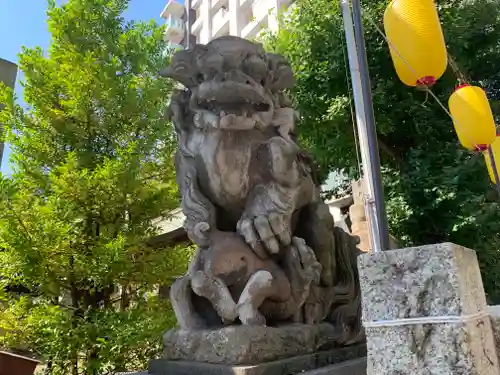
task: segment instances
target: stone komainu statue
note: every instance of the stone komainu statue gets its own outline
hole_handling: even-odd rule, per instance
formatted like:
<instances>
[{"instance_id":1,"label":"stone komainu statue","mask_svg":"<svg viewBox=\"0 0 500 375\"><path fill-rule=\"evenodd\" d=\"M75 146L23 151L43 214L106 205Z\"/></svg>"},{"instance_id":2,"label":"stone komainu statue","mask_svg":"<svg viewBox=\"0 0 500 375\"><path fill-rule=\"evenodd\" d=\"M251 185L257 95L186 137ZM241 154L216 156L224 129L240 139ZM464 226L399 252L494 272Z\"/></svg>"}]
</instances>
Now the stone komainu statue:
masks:
<instances>
[{"instance_id":1,"label":"stone komainu statue","mask_svg":"<svg viewBox=\"0 0 500 375\"><path fill-rule=\"evenodd\" d=\"M186 89L174 91L167 114L174 123L179 145L175 161L187 233L198 249L186 275L177 280L171 288L172 304L181 328L189 330L220 327L232 324L257 325L275 325L289 322L311 324L327 321L338 327L338 344L347 344L363 339L360 317L360 293L356 265L356 240L339 228L335 227L327 205L320 199L320 190L314 179L311 159L298 145L294 128L297 115L284 91L294 85L292 69L282 56L265 52L261 45L236 37L227 36L176 53L162 75L182 83Z\"/></svg>"}]
</instances>

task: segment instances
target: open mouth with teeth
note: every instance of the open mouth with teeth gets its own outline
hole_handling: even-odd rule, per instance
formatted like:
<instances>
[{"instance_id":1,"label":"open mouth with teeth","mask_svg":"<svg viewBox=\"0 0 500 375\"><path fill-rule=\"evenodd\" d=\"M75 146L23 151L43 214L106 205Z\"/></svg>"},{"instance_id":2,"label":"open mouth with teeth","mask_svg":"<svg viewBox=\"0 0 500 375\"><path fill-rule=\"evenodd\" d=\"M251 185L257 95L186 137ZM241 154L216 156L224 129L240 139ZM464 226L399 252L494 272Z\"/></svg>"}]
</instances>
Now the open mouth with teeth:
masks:
<instances>
[{"instance_id":1,"label":"open mouth with teeth","mask_svg":"<svg viewBox=\"0 0 500 375\"><path fill-rule=\"evenodd\" d=\"M267 112L271 110L271 107L263 92L263 89L259 89L247 84L231 81L224 82L208 82L200 85L197 97L198 105L202 108L223 116L226 114L234 114L238 116L246 116L250 117L254 114L261 112Z\"/></svg>"},{"instance_id":2,"label":"open mouth with teeth","mask_svg":"<svg viewBox=\"0 0 500 375\"><path fill-rule=\"evenodd\" d=\"M250 103L246 102L236 103L224 103L212 101L200 101L198 105L202 108L221 115L222 117L226 114L234 114L238 116L250 116L256 113L261 112L268 112L270 109L270 105L266 103Z\"/></svg>"}]
</instances>

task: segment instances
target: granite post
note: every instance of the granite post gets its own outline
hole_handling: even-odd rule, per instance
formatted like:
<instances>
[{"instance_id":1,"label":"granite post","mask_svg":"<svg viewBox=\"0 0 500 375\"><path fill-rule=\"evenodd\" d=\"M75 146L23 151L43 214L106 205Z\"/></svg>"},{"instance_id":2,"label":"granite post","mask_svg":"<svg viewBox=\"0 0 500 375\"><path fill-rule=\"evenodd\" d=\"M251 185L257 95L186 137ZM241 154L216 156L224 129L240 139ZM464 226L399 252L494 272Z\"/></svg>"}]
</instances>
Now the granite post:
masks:
<instances>
[{"instance_id":1,"label":"granite post","mask_svg":"<svg viewBox=\"0 0 500 375\"><path fill-rule=\"evenodd\" d=\"M358 264L362 294L362 312L367 338L367 375L394 375L499 375L498 360L483 286L475 251L450 243L432 245L388 251L375 254L363 254L358 259Z\"/></svg>"}]
</instances>

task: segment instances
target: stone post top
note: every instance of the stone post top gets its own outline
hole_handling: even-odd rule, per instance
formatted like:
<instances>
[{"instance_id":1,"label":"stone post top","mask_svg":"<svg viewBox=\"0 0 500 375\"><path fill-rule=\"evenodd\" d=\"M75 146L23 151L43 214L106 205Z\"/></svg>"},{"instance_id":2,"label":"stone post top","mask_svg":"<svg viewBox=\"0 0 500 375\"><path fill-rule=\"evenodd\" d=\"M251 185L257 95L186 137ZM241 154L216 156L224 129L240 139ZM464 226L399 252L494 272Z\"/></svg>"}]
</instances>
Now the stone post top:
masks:
<instances>
[{"instance_id":1,"label":"stone post top","mask_svg":"<svg viewBox=\"0 0 500 375\"><path fill-rule=\"evenodd\" d=\"M431 251L440 251L454 249L458 249L470 251L475 251L451 242L442 242L444 243L429 244L425 245L402 248L392 249L377 253L371 253L363 254L363 259L372 258L376 259L379 258L384 258L389 255L394 254L398 254L401 252L408 252L416 253L421 252L423 253ZM394 256L400 256L399 254Z\"/></svg>"},{"instance_id":2,"label":"stone post top","mask_svg":"<svg viewBox=\"0 0 500 375\"><path fill-rule=\"evenodd\" d=\"M436 244L393 250L372 254L364 254L358 257L358 264L362 294L363 320L369 322L388 320L434 316L460 316L476 314L486 311L487 306L476 254L473 250L451 243Z\"/></svg>"}]
</instances>

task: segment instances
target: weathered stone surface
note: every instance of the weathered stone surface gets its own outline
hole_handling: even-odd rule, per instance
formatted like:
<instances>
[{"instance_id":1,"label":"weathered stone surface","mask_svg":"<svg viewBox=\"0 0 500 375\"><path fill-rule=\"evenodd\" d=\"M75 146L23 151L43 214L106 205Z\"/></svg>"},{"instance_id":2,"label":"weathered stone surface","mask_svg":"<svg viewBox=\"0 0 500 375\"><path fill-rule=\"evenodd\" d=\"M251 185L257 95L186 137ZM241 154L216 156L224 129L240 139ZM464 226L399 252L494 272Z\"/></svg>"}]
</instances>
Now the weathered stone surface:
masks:
<instances>
[{"instance_id":1,"label":"weathered stone surface","mask_svg":"<svg viewBox=\"0 0 500 375\"><path fill-rule=\"evenodd\" d=\"M498 375L498 361L493 339L489 316L479 316L478 313L487 312L487 306L476 256L474 251L449 243L444 244L423 246L360 256L358 262L362 292L363 318L366 323L367 349L367 373L376 375L397 374L426 375L430 374L449 375L467 374ZM369 323L409 318L432 317L447 317L445 316L462 317L467 321L450 320L437 323L379 326L370 327Z\"/></svg>"},{"instance_id":2,"label":"weathered stone surface","mask_svg":"<svg viewBox=\"0 0 500 375\"><path fill-rule=\"evenodd\" d=\"M374 321L413 317L451 315L468 315L487 310L487 305L475 252L471 250L449 243L402 249L357 257L358 262L363 301L362 308L363 321Z\"/></svg>"},{"instance_id":3,"label":"weathered stone surface","mask_svg":"<svg viewBox=\"0 0 500 375\"><path fill-rule=\"evenodd\" d=\"M277 327L268 327L232 326L216 330L202 330L198 331L180 330L171 330L164 335L164 359L202 362L231 365L244 365L255 364L308 354L332 345L338 334L332 325L326 323L318 325L306 325L300 324Z\"/></svg>"},{"instance_id":4,"label":"weathered stone surface","mask_svg":"<svg viewBox=\"0 0 500 375\"><path fill-rule=\"evenodd\" d=\"M319 373L311 372L311 375L327 374L332 375L362 375L366 374L366 359L363 359L366 354L366 348L363 344L358 346L347 347L321 351L310 354L283 359L269 362L246 365L235 365L215 364L199 362L175 361L163 359L151 361L149 367L149 374L156 375L267 375L278 375L307 374L312 370L320 371ZM331 366L333 364L339 364L339 367ZM362 359L359 361L354 361L354 359Z\"/></svg>"},{"instance_id":5,"label":"weathered stone surface","mask_svg":"<svg viewBox=\"0 0 500 375\"><path fill-rule=\"evenodd\" d=\"M456 375L460 374L475 375L498 375L497 358L491 336L491 328L488 317L473 322L464 324L452 324L448 323L382 328L367 328L368 374L373 375L397 374L426 375L434 374L445 375Z\"/></svg>"},{"instance_id":6,"label":"weathered stone surface","mask_svg":"<svg viewBox=\"0 0 500 375\"><path fill-rule=\"evenodd\" d=\"M223 36L203 45L198 44L176 53L161 74L183 84L185 88L174 91L166 114L173 121L178 141L175 165L187 233L198 249L186 274L174 282L171 289L172 306L181 328L193 330L218 328L223 325L238 325L263 326L289 322L311 324L327 321L343 331L338 344L348 345L363 338L359 316L360 307L359 285L355 264L358 251L355 241L345 241L342 231L334 230L334 222L327 205L321 200L321 189L315 176L313 159L298 144L295 122L298 117L286 92L295 83L291 66L282 56L266 52L261 44L233 36Z\"/></svg>"},{"instance_id":7,"label":"weathered stone surface","mask_svg":"<svg viewBox=\"0 0 500 375\"><path fill-rule=\"evenodd\" d=\"M497 349L497 353L500 358L500 305L495 305L497 306L490 306L489 309L490 313L490 317L493 333L495 344Z\"/></svg>"}]
</instances>

